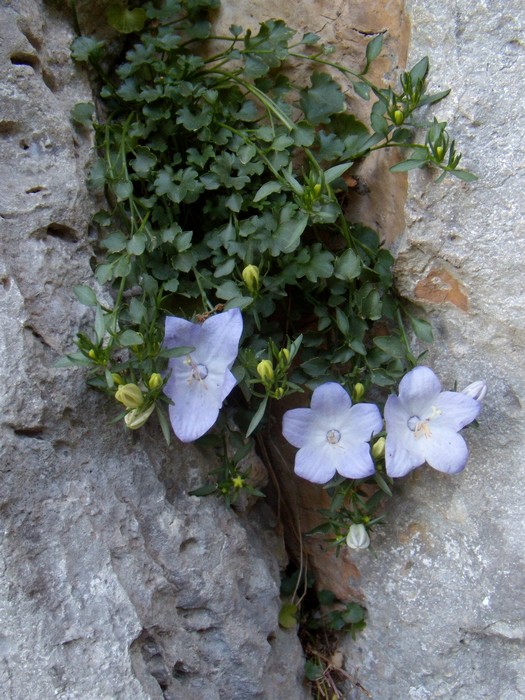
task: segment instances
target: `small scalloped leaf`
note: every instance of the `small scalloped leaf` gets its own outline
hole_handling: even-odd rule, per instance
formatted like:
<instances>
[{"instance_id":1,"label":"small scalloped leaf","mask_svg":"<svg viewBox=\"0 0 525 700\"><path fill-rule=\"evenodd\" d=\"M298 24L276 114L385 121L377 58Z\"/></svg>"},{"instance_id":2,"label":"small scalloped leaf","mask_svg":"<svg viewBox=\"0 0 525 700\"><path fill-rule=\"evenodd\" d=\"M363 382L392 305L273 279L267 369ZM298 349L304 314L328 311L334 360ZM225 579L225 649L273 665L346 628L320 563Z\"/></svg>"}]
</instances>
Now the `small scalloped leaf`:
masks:
<instances>
[{"instance_id":1,"label":"small scalloped leaf","mask_svg":"<svg viewBox=\"0 0 525 700\"><path fill-rule=\"evenodd\" d=\"M118 3L113 3L106 9L106 19L111 26L119 32L125 34L141 31L145 25L146 19L146 12L141 8L137 8L130 10Z\"/></svg>"}]
</instances>

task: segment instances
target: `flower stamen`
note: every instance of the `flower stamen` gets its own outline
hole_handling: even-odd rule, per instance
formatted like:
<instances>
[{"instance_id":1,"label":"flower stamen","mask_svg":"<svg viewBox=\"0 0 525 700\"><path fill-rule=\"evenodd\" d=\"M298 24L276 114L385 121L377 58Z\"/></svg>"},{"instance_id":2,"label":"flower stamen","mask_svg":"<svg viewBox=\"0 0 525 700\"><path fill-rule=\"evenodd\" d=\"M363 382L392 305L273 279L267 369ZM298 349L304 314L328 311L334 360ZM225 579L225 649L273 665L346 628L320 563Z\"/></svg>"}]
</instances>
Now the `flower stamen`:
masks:
<instances>
[{"instance_id":1,"label":"flower stamen","mask_svg":"<svg viewBox=\"0 0 525 700\"><path fill-rule=\"evenodd\" d=\"M425 420L421 420L418 416L411 416L407 422L407 426L410 431L414 433L414 437L417 439L423 436L428 439L432 434L429 426L429 422L430 418Z\"/></svg>"},{"instance_id":2,"label":"flower stamen","mask_svg":"<svg viewBox=\"0 0 525 700\"><path fill-rule=\"evenodd\" d=\"M202 382L205 380L208 375L208 369L205 365L200 363L196 363L190 355L188 355L184 362L186 364L191 368L191 372L188 379L188 383L192 383L192 380L196 380Z\"/></svg>"}]
</instances>

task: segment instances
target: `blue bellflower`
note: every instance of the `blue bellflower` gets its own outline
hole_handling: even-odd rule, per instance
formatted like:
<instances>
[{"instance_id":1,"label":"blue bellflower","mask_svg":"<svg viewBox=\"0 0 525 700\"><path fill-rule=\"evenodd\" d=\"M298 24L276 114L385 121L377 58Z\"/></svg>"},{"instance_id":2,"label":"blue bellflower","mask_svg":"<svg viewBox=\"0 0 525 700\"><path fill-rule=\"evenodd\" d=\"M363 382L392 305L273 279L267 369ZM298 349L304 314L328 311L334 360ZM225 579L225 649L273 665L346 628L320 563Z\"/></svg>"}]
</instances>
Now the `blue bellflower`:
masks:
<instances>
[{"instance_id":1,"label":"blue bellflower","mask_svg":"<svg viewBox=\"0 0 525 700\"><path fill-rule=\"evenodd\" d=\"M479 414L481 407L480 401L464 393L447 391L441 392L440 382L431 369L421 366L407 373L400 383L398 396L393 395L388 398L385 406L386 438L386 470L390 477L400 477L425 463L442 472L451 473L460 472L465 466L468 456L468 447L458 431L474 420Z\"/></svg>"},{"instance_id":2,"label":"blue bellflower","mask_svg":"<svg viewBox=\"0 0 525 700\"><path fill-rule=\"evenodd\" d=\"M348 478L359 479L372 475L375 470L368 442L373 435L381 431L383 423L377 405L362 403L353 405L349 395L340 384L329 382L316 388L312 395L310 408L298 408L287 411L283 417L283 434L287 441L299 449L295 461L295 474L315 483L325 484L337 473Z\"/></svg>"},{"instance_id":3,"label":"blue bellflower","mask_svg":"<svg viewBox=\"0 0 525 700\"><path fill-rule=\"evenodd\" d=\"M230 370L237 356L239 342L243 327L242 315L238 307L206 319L202 324L193 323L177 317L166 317L164 347L169 348L188 346L195 348L189 355L169 359L168 370L171 374L164 388L164 392L173 402L169 409L170 420L175 433L182 442L194 441L208 431L215 423L224 400L235 386L236 381Z\"/></svg>"}]
</instances>

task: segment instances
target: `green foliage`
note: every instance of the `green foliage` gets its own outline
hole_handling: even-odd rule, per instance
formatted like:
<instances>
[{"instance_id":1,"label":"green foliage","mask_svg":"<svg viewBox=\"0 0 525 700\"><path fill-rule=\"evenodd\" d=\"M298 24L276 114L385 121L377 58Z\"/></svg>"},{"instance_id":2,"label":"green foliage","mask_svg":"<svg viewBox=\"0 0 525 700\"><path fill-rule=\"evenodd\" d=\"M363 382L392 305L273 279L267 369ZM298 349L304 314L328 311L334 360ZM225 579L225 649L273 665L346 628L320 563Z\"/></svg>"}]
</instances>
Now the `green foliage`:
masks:
<instances>
[{"instance_id":1,"label":"green foliage","mask_svg":"<svg viewBox=\"0 0 525 700\"><path fill-rule=\"evenodd\" d=\"M222 434L210 434L200 439L199 443L202 447L213 450L218 458L220 466L209 474L208 482L189 492L189 495L202 496L216 495L224 499L228 506L236 504L241 495L259 498L265 496L262 492L253 486L249 461L250 455L254 454L254 445L253 440L243 438L239 432L230 430L227 425L223 425Z\"/></svg>"}]
</instances>

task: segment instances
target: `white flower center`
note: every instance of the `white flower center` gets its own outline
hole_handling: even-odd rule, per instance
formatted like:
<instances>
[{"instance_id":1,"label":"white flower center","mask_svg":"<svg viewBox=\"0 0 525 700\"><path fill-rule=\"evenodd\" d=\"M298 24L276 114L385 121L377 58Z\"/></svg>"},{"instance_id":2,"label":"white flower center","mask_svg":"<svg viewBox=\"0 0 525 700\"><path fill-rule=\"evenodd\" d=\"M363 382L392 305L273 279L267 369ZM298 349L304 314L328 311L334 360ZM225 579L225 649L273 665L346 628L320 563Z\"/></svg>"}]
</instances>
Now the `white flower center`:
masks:
<instances>
[{"instance_id":1,"label":"white flower center","mask_svg":"<svg viewBox=\"0 0 525 700\"><path fill-rule=\"evenodd\" d=\"M341 438L341 434L340 431L335 429L330 429L326 434L326 439L328 443L336 445L340 440Z\"/></svg>"},{"instance_id":2,"label":"white flower center","mask_svg":"<svg viewBox=\"0 0 525 700\"><path fill-rule=\"evenodd\" d=\"M207 377L208 373L208 370L206 366L202 364L197 364L193 367L192 372L192 376L194 379L203 380Z\"/></svg>"},{"instance_id":3,"label":"white flower center","mask_svg":"<svg viewBox=\"0 0 525 700\"><path fill-rule=\"evenodd\" d=\"M189 376L188 383L190 383L194 380L201 381L205 380L208 375L208 369L206 365L200 363L196 363L189 354L183 362L188 365L191 371Z\"/></svg>"},{"instance_id":4,"label":"white flower center","mask_svg":"<svg viewBox=\"0 0 525 700\"><path fill-rule=\"evenodd\" d=\"M407 426L411 432L413 432L416 439L421 437L430 438L432 435L429 424L431 420L441 414L440 410L433 406L431 414L426 418L422 419L418 416L414 415L409 418L407 422Z\"/></svg>"}]
</instances>

